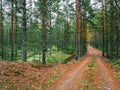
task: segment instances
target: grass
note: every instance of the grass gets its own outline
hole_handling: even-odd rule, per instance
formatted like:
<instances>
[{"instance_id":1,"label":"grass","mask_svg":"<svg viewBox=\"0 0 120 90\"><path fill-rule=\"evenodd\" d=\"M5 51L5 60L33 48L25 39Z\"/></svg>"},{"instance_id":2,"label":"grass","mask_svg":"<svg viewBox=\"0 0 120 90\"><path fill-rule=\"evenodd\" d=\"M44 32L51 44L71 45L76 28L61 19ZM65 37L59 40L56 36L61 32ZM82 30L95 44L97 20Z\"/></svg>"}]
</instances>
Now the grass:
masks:
<instances>
[{"instance_id":1,"label":"grass","mask_svg":"<svg viewBox=\"0 0 120 90\"><path fill-rule=\"evenodd\" d=\"M94 69L96 59L97 58L93 57L91 59L91 64L88 65L87 73L88 73L84 81L84 90L93 90L91 86L91 82L92 83L94 79L93 80L94 76L94 71L95 67Z\"/></svg>"},{"instance_id":2,"label":"grass","mask_svg":"<svg viewBox=\"0 0 120 90\"><path fill-rule=\"evenodd\" d=\"M113 64L112 63L111 67L114 68L119 78L120 78L120 59L116 59L118 60L112 60Z\"/></svg>"},{"instance_id":3,"label":"grass","mask_svg":"<svg viewBox=\"0 0 120 90\"><path fill-rule=\"evenodd\" d=\"M115 63L120 65L120 59L116 60L115 59Z\"/></svg>"},{"instance_id":4,"label":"grass","mask_svg":"<svg viewBox=\"0 0 120 90\"><path fill-rule=\"evenodd\" d=\"M88 65L88 69L90 72L94 71L94 68L96 59L97 58L93 57L90 59L92 60L90 65Z\"/></svg>"},{"instance_id":5,"label":"grass","mask_svg":"<svg viewBox=\"0 0 120 90\"><path fill-rule=\"evenodd\" d=\"M120 79L120 70L117 74L119 77Z\"/></svg>"},{"instance_id":6,"label":"grass","mask_svg":"<svg viewBox=\"0 0 120 90\"><path fill-rule=\"evenodd\" d=\"M84 90L92 90L90 83L91 82L87 79L85 79L84 82Z\"/></svg>"},{"instance_id":7,"label":"grass","mask_svg":"<svg viewBox=\"0 0 120 90\"><path fill-rule=\"evenodd\" d=\"M60 75L59 74L54 76L52 78L46 82L43 83L42 86L44 88L49 86L58 79L59 79Z\"/></svg>"}]
</instances>

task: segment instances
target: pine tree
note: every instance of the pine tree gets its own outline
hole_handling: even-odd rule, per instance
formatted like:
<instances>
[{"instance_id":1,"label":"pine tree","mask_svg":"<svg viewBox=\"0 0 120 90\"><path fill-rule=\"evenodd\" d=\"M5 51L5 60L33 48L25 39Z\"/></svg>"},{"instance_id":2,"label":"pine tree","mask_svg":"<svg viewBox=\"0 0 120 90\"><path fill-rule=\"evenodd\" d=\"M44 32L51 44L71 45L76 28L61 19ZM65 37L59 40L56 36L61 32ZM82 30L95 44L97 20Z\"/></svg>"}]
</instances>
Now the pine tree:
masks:
<instances>
[{"instance_id":1,"label":"pine tree","mask_svg":"<svg viewBox=\"0 0 120 90\"><path fill-rule=\"evenodd\" d=\"M23 0L23 20L22 18L23 26L23 43L22 41L23 45L23 61L27 61L27 21L26 8L26 0Z\"/></svg>"},{"instance_id":2,"label":"pine tree","mask_svg":"<svg viewBox=\"0 0 120 90\"><path fill-rule=\"evenodd\" d=\"M14 54L15 57L15 61L17 59L18 49L18 14L17 16L18 12L18 0L15 0L15 31L14 29L15 34L14 32L15 36L14 34L15 40L15 56Z\"/></svg>"},{"instance_id":3,"label":"pine tree","mask_svg":"<svg viewBox=\"0 0 120 90\"><path fill-rule=\"evenodd\" d=\"M2 4L2 0L0 0L0 42L1 40L0 45L0 54L2 61L4 58L4 53L3 40L3 15Z\"/></svg>"},{"instance_id":4,"label":"pine tree","mask_svg":"<svg viewBox=\"0 0 120 90\"><path fill-rule=\"evenodd\" d=\"M46 20L46 14L47 16L46 9L47 5L46 4L46 0L42 0L42 64L46 64L46 58L47 44L47 32L46 23L47 25Z\"/></svg>"},{"instance_id":5,"label":"pine tree","mask_svg":"<svg viewBox=\"0 0 120 90\"><path fill-rule=\"evenodd\" d=\"M78 59L78 57L80 54L80 33L81 29L80 31L81 27L80 24L81 26L80 19L80 1L78 0L76 0L76 36L75 37L76 41L75 39L76 43L76 59Z\"/></svg>"},{"instance_id":6,"label":"pine tree","mask_svg":"<svg viewBox=\"0 0 120 90\"><path fill-rule=\"evenodd\" d=\"M12 0L11 3L11 61L15 60L14 59L14 1Z\"/></svg>"}]
</instances>

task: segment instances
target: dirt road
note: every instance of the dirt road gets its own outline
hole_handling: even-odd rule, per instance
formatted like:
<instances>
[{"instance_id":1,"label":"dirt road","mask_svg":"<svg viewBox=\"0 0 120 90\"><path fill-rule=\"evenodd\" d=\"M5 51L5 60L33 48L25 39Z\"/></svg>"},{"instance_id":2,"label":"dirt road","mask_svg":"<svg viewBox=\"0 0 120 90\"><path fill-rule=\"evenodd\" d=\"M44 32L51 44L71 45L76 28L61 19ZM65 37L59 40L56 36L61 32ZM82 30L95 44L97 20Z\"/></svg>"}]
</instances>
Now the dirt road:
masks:
<instances>
[{"instance_id":1,"label":"dirt road","mask_svg":"<svg viewBox=\"0 0 120 90\"><path fill-rule=\"evenodd\" d=\"M114 71L110 66L105 60L102 56L102 52L96 49L91 47L92 46L88 46L87 56L86 56L79 60L77 64L74 65L74 68L73 68L66 73L55 83L50 88L49 86L49 90L120 90L120 79L119 79Z\"/></svg>"}]
</instances>

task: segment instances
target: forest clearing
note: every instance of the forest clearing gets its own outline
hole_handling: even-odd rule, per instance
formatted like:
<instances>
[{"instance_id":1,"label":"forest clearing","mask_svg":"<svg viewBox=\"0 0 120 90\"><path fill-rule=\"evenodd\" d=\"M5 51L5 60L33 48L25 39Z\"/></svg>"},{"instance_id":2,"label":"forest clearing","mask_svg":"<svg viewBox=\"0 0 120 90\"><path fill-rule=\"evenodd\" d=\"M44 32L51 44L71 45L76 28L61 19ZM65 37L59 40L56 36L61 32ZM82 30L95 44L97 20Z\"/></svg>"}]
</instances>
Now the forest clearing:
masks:
<instances>
[{"instance_id":1,"label":"forest clearing","mask_svg":"<svg viewBox=\"0 0 120 90\"><path fill-rule=\"evenodd\" d=\"M0 0L0 90L120 90L120 0Z\"/></svg>"}]
</instances>

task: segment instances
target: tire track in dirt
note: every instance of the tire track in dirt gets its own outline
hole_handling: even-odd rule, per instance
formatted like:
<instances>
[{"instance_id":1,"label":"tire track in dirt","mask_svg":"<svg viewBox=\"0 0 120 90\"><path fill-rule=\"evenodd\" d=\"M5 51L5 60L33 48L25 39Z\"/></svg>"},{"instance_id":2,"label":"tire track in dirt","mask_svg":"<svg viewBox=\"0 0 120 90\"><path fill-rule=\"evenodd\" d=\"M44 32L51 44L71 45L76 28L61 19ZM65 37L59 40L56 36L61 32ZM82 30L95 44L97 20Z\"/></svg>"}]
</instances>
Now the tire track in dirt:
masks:
<instances>
[{"instance_id":1,"label":"tire track in dirt","mask_svg":"<svg viewBox=\"0 0 120 90\"><path fill-rule=\"evenodd\" d=\"M87 65L80 71L82 72L79 72L77 77L73 85L72 84L72 88L69 90L81 90L82 87L82 90L83 90L84 87L83 82L84 76L85 78L86 71L88 68L88 67L91 63L91 56L87 56L88 58L89 63L87 63Z\"/></svg>"},{"instance_id":2,"label":"tire track in dirt","mask_svg":"<svg viewBox=\"0 0 120 90\"><path fill-rule=\"evenodd\" d=\"M102 56L102 52L101 51L91 47L92 46L88 46L88 51L87 56L86 56L76 63L71 70L70 70L62 76L59 80L54 83L54 85L44 90L120 90L120 79L118 77L115 72L105 60ZM88 85L84 85L86 84L85 80L86 80Z\"/></svg>"},{"instance_id":3,"label":"tire track in dirt","mask_svg":"<svg viewBox=\"0 0 120 90\"><path fill-rule=\"evenodd\" d=\"M99 57L97 57L96 63L98 70L99 75L101 78L101 82L103 82L99 84L102 84L101 87L102 85L101 90L120 90L120 80L116 74L115 73L105 61L103 58Z\"/></svg>"},{"instance_id":4,"label":"tire track in dirt","mask_svg":"<svg viewBox=\"0 0 120 90\"><path fill-rule=\"evenodd\" d=\"M84 59L79 61L78 64L76 64L74 68L68 72L67 73L66 72L64 76L63 74L63 77L57 82L58 83L54 85L53 88L50 89L49 87L49 90L76 90L74 88L77 84L76 85L76 81L81 80L81 79L84 75L84 72L90 62L90 57L85 57Z\"/></svg>"},{"instance_id":5,"label":"tire track in dirt","mask_svg":"<svg viewBox=\"0 0 120 90\"><path fill-rule=\"evenodd\" d=\"M69 90L120 90L120 80L116 74L115 72L105 60L104 58L97 56L91 56L91 63L89 63L88 68L83 70L85 70L84 76L80 79L75 82L78 82L76 86L78 87L74 88ZM89 65L93 64L92 59L94 57L96 59L93 67L93 71L90 71L89 69ZM92 77L91 75L92 72Z\"/></svg>"}]
</instances>

